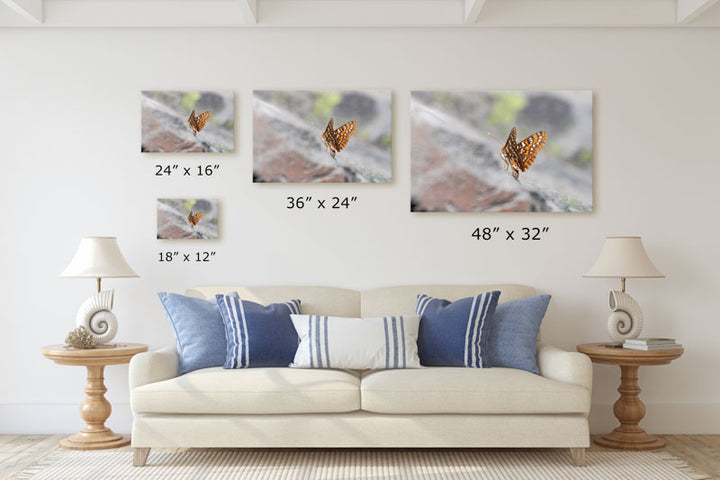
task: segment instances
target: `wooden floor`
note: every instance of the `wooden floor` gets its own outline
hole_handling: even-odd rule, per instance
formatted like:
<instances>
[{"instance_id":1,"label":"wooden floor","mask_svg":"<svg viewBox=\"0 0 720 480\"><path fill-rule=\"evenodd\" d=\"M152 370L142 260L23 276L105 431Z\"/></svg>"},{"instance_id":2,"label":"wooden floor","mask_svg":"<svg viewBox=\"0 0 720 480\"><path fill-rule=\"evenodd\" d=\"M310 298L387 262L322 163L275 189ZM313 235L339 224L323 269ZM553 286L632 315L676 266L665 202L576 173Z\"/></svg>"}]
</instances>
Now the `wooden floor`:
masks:
<instances>
[{"instance_id":1,"label":"wooden floor","mask_svg":"<svg viewBox=\"0 0 720 480\"><path fill-rule=\"evenodd\" d=\"M59 435L0 435L0 480L7 480L47 454L58 448L58 442L65 436ZM668 445L662 450L682 459L695 468L698 473L709 475L715 479L720 479L720 435L662 435ZM589 451L612 451L612 449L601 447L593 443ZM130 450L129 446L123 449Z\"/></svg>"}]
</instances>

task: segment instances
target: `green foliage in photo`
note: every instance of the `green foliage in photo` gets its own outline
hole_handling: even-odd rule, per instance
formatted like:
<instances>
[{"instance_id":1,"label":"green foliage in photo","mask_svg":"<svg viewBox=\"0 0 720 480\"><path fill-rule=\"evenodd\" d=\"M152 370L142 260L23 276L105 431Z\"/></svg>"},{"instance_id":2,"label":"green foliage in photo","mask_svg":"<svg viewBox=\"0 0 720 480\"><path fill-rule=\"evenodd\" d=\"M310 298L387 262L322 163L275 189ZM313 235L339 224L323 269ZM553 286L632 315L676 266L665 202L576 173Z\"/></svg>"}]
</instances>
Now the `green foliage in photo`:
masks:
<instances>
[{"instance_id":1,"label":"green foliage in photo","mask_svg":"<svg viewBox=\"0 0 720 480\"><path fill-rule=\"evenodd\" d=\"M313 107L312 115L316 118L325 118L331 116L335 108L342 100L342 95L337 92L324 92L319 94Z\"/></svg>"},{"instance_id":2,"label":"green foliage in photo","mask_svg":"<svg viewBox=\"0 0 720 480\"><path fill-rule=\"evenodd\" d=\"M494 103L493 108L489 116L488 121L492 126L505 127L514 123L518 113L526 106L528 101L525 96L514 93L498 93L494 98Z\"/></svg>"},{"instance_id":3,"label":"green foliage in photo","mask_svg":"<svg viewBox=\"0 0 720 480\"><path fill-rule=\"evenodd\" d=\"M192 91L190 92L184 92L184 94L181 103L181 109L190 111L195 108L196 103L201 97L200 93L196 91Z\"/></svg>"}]
</instances>

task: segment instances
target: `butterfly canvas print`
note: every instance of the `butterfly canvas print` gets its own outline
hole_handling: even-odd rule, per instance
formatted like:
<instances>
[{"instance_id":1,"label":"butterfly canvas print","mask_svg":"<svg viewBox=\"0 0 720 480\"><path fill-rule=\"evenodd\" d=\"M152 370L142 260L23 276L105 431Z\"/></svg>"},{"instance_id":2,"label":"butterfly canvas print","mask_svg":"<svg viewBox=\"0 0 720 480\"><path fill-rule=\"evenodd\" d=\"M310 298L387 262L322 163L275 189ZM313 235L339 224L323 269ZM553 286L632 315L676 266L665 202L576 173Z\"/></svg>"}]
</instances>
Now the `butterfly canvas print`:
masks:
<instances>
[{"instance_id":1,"label":"butterfly canvas print","mask_svg":"<svg viewBox=\"0 0 720 480\"><path fill-rule=\"evenodd\" d=\"M171 91L150 90L141 92L142 120L141 152L212 153L228 153L234 151L234 128L235 124L234 105L234 94L230 91Z\"/></svg>"},{"instance_id":2,"label":"butterfly canvas print","mask_svg":"<svg viewBox=\"0 0 720 480\"><path fill-rule=\"evenodd\" d=\"M254 94L253 181L257 183L272 183L276 182L297 183L319 182L383 183L392 181L392 119L391 92L386 90L285 90L281 91L257 90Z\"/></svg>"},{"instance_id":3,"label":"butterfly canvas print","mask_svg":"<svg viewBox=\"0 0 720 480\"><path fill-rule=\"evenodd\" d=\"M412 91L411 99L411 212L590 212L593 208L593 95L591 91Z\"/></svg>"},{"instance_id":4,"label":"butterfly canvas print","mask_svg":"<svg viewBox=\"0 0 720 480\"><path fill-rule=\"evenodd\" d=\"M157 239L186 240L190 239L205 240L213 240L218 238L218 200L199 198L195 199L177 198L175 199L157 199Z\"/></svg>"}]
</instances>

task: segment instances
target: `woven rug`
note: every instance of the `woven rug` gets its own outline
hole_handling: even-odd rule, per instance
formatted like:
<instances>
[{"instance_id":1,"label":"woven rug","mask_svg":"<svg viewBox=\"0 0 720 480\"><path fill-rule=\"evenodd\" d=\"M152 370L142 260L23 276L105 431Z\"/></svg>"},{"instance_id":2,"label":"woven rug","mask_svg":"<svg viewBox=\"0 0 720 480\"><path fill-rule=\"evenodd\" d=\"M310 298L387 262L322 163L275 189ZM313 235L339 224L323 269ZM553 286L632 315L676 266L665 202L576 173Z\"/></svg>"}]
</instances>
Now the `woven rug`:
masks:
<instances>
[{"instance_id":1,"label":"woven rug","mask_svg":"<svg viewBox=\"0 0 720 480\"><path fill-rule=\"evenodd\" d=\"M315 479L409 479L445 480L454 479L476 480L480 479L505 480L531 479L546 480L574 479L585 480L625 480L629 479L672 480L705 479L710 477L693 474L687 464L667 454L644 452L587 452L587 467L572 466L568 451L562 450L253 450L229 450L151 451L147 465L143 467L132 467L132 453L128 449L96 451L70 451L58 449L19 474L13 479L52 480L114 480L125 479L142 480L259 479L276 480Z\"/></svg>"}]
</instances>

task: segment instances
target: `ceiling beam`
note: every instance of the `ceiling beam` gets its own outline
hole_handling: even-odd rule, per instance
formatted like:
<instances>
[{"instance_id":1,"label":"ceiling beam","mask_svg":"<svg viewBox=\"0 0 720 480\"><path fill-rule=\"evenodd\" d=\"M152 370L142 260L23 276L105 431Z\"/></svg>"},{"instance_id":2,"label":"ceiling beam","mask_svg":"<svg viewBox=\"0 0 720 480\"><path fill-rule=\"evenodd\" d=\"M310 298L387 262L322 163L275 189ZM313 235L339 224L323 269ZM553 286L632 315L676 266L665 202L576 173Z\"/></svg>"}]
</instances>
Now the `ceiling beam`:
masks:
<instances>
[{"instance_id":1,"label":"ceiling beam","mask_svg":"<svg viewBox=\"0 0 720 480\"><path fill-rule=\"evenodd\" d=\"M2 0L2 2L26 19L36 24L42 24L44 20L44 0Z\"/></svg>"},{"instance_id":2,"label":"ceiling beam","mask_svg":"<svg viewBox=\"0 0 720 480\"><path fill-rule=\"evenodd\" d=\"M45 26L60 27L218 27L254 26L256 17L250 15L249 0L77 0L46 0L45 5Z\"/></svg>"},{"instance_id":3,"label":"ceiling beam","mask_svg":"<svg viewBox=\"0 0 720 480\"><path fill-rule=\"evenodd\" d=\"M464 23L467 24L475 24L479 18L481 10L485 4L486 0L464 0L464 10L465 14Z\"/></svg>"},{"instance_id":4,"label":"ceiling beam","mask_svg":"<svg viewBox=\"0 0 720 480\"><path fill-rule=\"evenodd\" d=\"M689 27L720 27L720 0L225 0L44 0L0 0L0 27L31 27L36 28L59 27L248 27L252 28L279 27L457 27L461 28L508 27L518 28L539 27L667 27L689 22ZM4 9L2 3L14 7Z\"/></svg>"},{"instance_id":5,"label":"ceiling beam","mask_svg":"<svg viewBox=\"0 0 720 480\"><path fill-rule=\"evenodd\" d=\"M259 0L259 14L262 26L323 27L367 27L444 26L461 25L464 14L462 0L451 1L445 0L425 0L419 1L397 0Z\"/></svg>"},{"instance_id":6,"label":"ceiling beam","mask_svg":"<svg viewBox=\"0 0 720 480\"><path fill-rule=\"evenodd\" d=\"M654 27L675 25L676 0L631 1L627 0L515 0L493 0L487 1L477 22L477 26L506 27Z\"/></svg>"},{"instance_id":7,"label":"ceiling beam","mask_svg":"<svg viewBox=\"0 0 720 480\"><path fill-rule=\"evenodd\" d=\"M677 24L687 24L691 22L707 10L719 0L677 0Z\"/></svg>"},{"instance_id":8,"label":"ceiling beam","mask_svg":"<svg viewBox=\"0 0 720 480\"><path fill-rule=\"evenodd\" d=\"M257 7L257 0L238 0L243 11L248 23L256 24L258 22Z\"/></svg>"}]
</instances>

